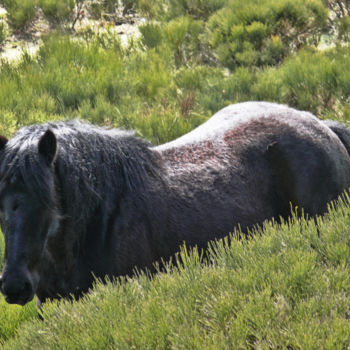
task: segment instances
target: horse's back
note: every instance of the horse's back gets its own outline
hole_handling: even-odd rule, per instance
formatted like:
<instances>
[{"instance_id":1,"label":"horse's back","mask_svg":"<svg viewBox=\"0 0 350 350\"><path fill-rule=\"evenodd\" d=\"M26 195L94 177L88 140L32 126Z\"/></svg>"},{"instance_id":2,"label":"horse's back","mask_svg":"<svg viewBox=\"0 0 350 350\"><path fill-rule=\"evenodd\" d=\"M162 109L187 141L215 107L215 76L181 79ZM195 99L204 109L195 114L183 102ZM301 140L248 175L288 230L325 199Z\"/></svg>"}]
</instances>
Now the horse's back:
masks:
<instances>
[{"instance_id":1,"label":"horse's back","mask_svg":"<svg viewBox=\"0 0 350 350\"><path fill-rule=\"evenodd\" d=\"M300 119L311 119L315 122L319 121L310 112L299 111L284 105L266 102L245 102L241 103L230 105L220 110L204 123L196 128L192 131L172 141L156 147L154 148L160 151L192 145L198 144L209 141L217 141L225 136L225 134L231 130L237 130L241 125L252 124L258 120L276 118L281 122L283 119L286 123L291 116L296 116Z\"/></svg>"},{"instance_id":2,"label":"horse's back","mask_svg":"<svg viewBox=\"0 0 350 350\"><path fill-rule=\"evenodd\" d=\"M218 112L206 122L189 133L175 140L155 148L162 156L171 177L175 179L184 179L187 175L186 187L195 191L202 187L212 191L217 190L208 186L208 181L219 183L224 181L231 184L232 190L226 197L233 197L235 208L242 207L247 211L258 206L258 210L253 209L255 213L265 212L274 200L278 212L280 198L284 198L284 207L290 207L289 203L306 209L309 214L314 215L325 211L330 200L334 199L344 190L350 187L350 160L349 155L339 137L323 122L310 113L296 110L287 106L264 102L246 102L226 107ZM232 203L228 202L223 205L229 208Z\"/></svg>"}]
</instances>

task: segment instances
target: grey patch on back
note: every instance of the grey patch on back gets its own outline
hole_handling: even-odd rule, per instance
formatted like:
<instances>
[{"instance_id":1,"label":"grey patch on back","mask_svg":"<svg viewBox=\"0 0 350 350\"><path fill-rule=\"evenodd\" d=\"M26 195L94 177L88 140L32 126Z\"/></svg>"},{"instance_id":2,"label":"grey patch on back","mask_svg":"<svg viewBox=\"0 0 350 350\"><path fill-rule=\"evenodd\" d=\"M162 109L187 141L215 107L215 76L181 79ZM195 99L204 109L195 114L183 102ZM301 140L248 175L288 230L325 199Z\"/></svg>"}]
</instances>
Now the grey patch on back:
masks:
<instances>
[{"instance_id":1,"label":"grey patch on back","mask_svg":"<svg viewBox=\"0 0 350 350\"><path fill-rule=\"evenodd\" d=\"M223 131L234 129L241 125L263 117L268 118L272 116L276 116L288 123L289 116L295 115L310 122L310 117L314 122L318 123L319 121L315 116L308 112L298 111L285 105L266 102L256 102L244 102L228 106L219 111L203 124L192 131L174 140L153 148L158 151L162 151L167 149L189 145L207 141L207 140L218 141L224 136Z\"/></svg>"}]
</instances>

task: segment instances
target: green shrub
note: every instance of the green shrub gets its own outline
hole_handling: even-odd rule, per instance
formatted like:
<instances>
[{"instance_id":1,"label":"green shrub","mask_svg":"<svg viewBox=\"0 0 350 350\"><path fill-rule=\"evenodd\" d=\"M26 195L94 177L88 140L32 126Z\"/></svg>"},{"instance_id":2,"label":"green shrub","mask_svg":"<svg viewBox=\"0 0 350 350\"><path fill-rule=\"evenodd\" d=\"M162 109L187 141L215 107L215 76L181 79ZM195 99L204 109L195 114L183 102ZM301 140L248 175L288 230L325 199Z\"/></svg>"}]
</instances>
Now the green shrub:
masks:
<instances>
[{"instance_id":1,"label":"green shrub","mask_svg":"<svg viewBox=\"0 0 350 350\"><path fill-rule=\"evenodd\" d=\"M168 0L167 18L174 18L184 16L190 16L195 19L201 19L206 20L214 13L223 7L227 2L227 0Z\"/></svg>"},{"instance_id":2,"label":"green shrub","mask_svg":"<svg viewBox=\"0 0 350 350\"><path fill-rule=\"evenodd\" d=\"M338 23L338 39L342 41L349 42L350 40L350 17L347 16L340 19Z\"/></svg>"},{"instance_id":3,"label":"green shrub","mask_svg":"<svg viewBox=\"0 0 350 350\"><path fill-rule=\"evenodd\" d=\"M47 115L54 114L68 115L72 109L76 109L81 101L85 99L93 99L99 89L104 90L104 84L109 84L110 76L116 74L118 67L117 63L118 54L112 49L107 53L98 54L99 48L94 44L88 47L78 43L71 42L65 38L54 36L47 40L40 50L37 60L22 61L17 67L3 65L0 74L0 110L9 111L15 114L18 125L22 125L29 117L30 111L40 111ZM105 73L100 85L96 78L96 71Z\"/></svg>"},{"instance_id":4,"label":"green shrub","mask_svg":"<svg viewBox=\"0 0 350 350\"><path fill-rule=\"evenodd\" d=\"M143 15L151 19L159 19L163 18L165 11L164 5L164 1L158 0L137 0L137 10Z\"/></svg>"},{"instance_id":5,"label":"green shrub","mask_svg":"<svg viewBox=\"0 0 350 350\"><path fill-rule=\"evenodd\" d=\"M39 5L43 12L46 17L49 21L58 23L68 21L71 17L75 4L75 0L59 0L61 1L53 0L37 0Z\"/></svg>"},{"instance_id":6,"label":"green shrub","mask_svg":"<svg viewBox=\"0 0 350 350\"><path fill-rule=\"evenodd\" d=\"M125 11L124 15L129 11L136 5L137 1L119 0L97 0L93 1L88 1L87 6L89 14L95 19L99 19L103 18L108 20L113 19L113 15L115 15L117 9L121 3L123 6Z\"/></svg>"},{"instance_id":7,"label":"green shrub","mask_svg":"<svg viewBox=\"0 0 350 350\"><path fill-rule=\"evenodd\" d=\"M239 67L233 72L227 78L222 81L222 93L225 98L225 103L222 105L226 105L230 103L246 101L256 99L252 92L252 87L256 81L256 70L246 67Z\"/></svg>"},{"instance_id":8,"label":"green shrub","mask_svg":"<svg viewBox=\"0 0 350 350\"><path fill-rule=\"evenodd\" d=\"M164 28L160 24L151 22L149 22L139 26L139 30L141 34L141 41L144 46L149 49L151 49L161 45L163 43L164 37Z\"/></svg>"},{"instance_id":9,"label":"green shrub","mask_svg":"<svg viewBox=\"0 0 350 350\"><path fill-rule=\"evenodd\" d=\"M231 103L242 101L250 99L251 87L254 81L255 74L250 70L246 68L242 68L238 69L233 73L227 76L220 68L210 67L203 65L179 69L174 77L178 93L178 101L180 107L183 103L184 107L179 109L185 110L190 108L185 106L192 102L195 106L194 111L200 115L211 116L221 108Z\"/></svg>"},{"instance_id":10,"label":"green shrub","mask_svg":"<svg viewBox=\"0 0 350 350\"><path fill-rule=\"evenodd\" d=\"M103 8L103 10L107 13L111 14L114 13L119 4L119 1L117 0L103 0L101 1Z\"/></svg>"},{"instance_id":11,"label":"green shrub","mask_svg":"<svg viewBox=\"0 0 350 350\"><path fill-rule=\"evenodd\" d=\"M214 13L223 7L229 0L169 0L165 1L161 0L138 0L136 7L138 11L150 18L161 20L170 20L179 17L189 16L194 19L199 20L206 20Z\"/></svg>"},{"instance_id":12,"label":"green shrub","mask_svg":"<svg viewBox=\"0 0 350 350\"><path fill-rule=\"evenodd\" d=\"M208 90L204 91L207 85L204 80L201 88L203 92L197 87L195 92L177 85L175 78L176 70L170 57L169 50L132 51L127 54L111 40L98 37L91 38L85 43L63 36L53 35L45 39L36 59L28 59L20 63L15 67L4 64L0 73L0 121L5 120L0 125L0 130L7 130L6 135L10 134L19 127L30 122L42 122L42 118L59 117L70 118L80 116L94 123L111 125L134 129L140 134L157 143L177 137L190 130L209 115L207 106L199 108L197 101L202 101L204 97L208 99ZM205 78L211 80L209 69ZM157 126L155 121L165 119ZM215 104L216 109L220 102Z\"/></svg>"},{"instance_id":13,"label":"green shrub","mask_svg":"<svg viewBox=\"0 0 350 350\"><path fill-rule=\"evenodd\" d=\"M172 78L169 70L168 63L164 60L162 56L158 55L157 52L151 50L146 53L148 54L140 53L135 53L133 56L129 57L128 70L128 76L127 78L134 89L136 95L141 97L148 101L160 100L165 96L169 94L166 91L170 89L172 85Z\"/></svg>"},{"instance_id":14,"label":"green shrub","mask_svg":"<svg viewBox=\"0 0 350 350\"><path fill-rule=\"evenodd\" d=\"M93 122L138 129L139 133L157 143L178 136L196 125L198 119L203 120L227 104L248 100L266 100L284 103L321 115L343 120L348 114L346 107L350 93L349 49L340 47L325 51L303 50L288 59L278 67L260 68L239 67L229 74L220 68L197 65L192 44L183 41L197 22L189 18L179 18L166 24L154 24L156 39L147 39L150 44L141 51L136 48L122 50L111 33L105 38L93 36L85 43L59 36L52 36L45 40L36 60L28 58L16 67L3 64L0 73L0 129L9 134L29 121L34 122L37 116L59 116L69 118L81 115ZM162 117L168 120L163 126L164 138L158 130L156 136L152 136L152 131L157 129L149 124ZM183 50L185 59L175 61L176 46ZM173 127L173 133L166 129L173 121L179 128ZM158 32L162 33L164 40L157 42ZM144 30L142 40L146 38L149 32ZM193 37L193 46L196 42L196 33Z\"/></svg>"},{"instance_id":15,"label":"green shrub","mask_svg":"<svg viewBox=\"0 0 350 350\"><path fill-rule=\"evenodd\" d=\"M148 48L154 48L158 47L158 51L170 51L174 59L176 67L185 66L189 66L195 64L199 64L210 61L211 57L212 57L207 46L202 43L200 38L204 28L204 22L192 19L191 17L179 17L167 23L147 23L139 27L141 34L141 42Z\"/></svg>"},{"instance_id":16,"label":"green shrub","mask_svg":"<svg viewBox=\"0 0 350 350\"><path fill-rule=\"evenodd\" d=\"M167 42L171 49L174 54L175 63L178 67L182 65L186 66L191 61L196 61L196 57L199 57L201 47L200 45L199 36L202 31L204 23L200 21L195 21L188 17L180 17L168 23L165 29L165 34Z\"/></svg>"},{"instance_id":17,"label":"green shrub","mask_svg":"<svg viewBox=\"0 0 350 350\"><path fill-rule=\"evenodd\" d=\"M137 131L138 135L149 140L154 144L161 144L175 139L187 133L205 121L205 117L198 115L189 113L186 115L180 113L183 112L176 107L178 106L168 106L161 108L152 108L145 110L142 115L134 115L132 119L129 121L131 128Z\"/></svg>"},{"instance_id":18,"label":"green shrub","mask_svg":"<svg viewBox=\"0 0 350 350\"><path fill-rule=\"evenodd\" d=\"M317 44L322 33L326 30L327 20L327 11L320 0L307 1L303 0L294 1L290 0L262 0L258 2L254 0L249 0L242 2L232 1L225 7L210 18L207 27L206 39L213 49L219 61L224 65L232 69L238 66L262 66L279 64L290 53L307 44Z\"/></svg>"},{"instance_id":19,"label":"green shrub","mask_svg":"<svg viewBox=\"0 0 350 350\"><path fill-rule=\"evenodd\" d=\"M336 113L340 105L346 105L350 90L350 85L348 79L350 79L350 71L346 68L350 65L349 48L337 48L321 52L314 50L303 50L299 54L289 58L278 68L271 68L263 72L259 75L258 80L252 89L253 94L259 99L263 99L279 101L301 109L310 111L316 114L321 115L330 112Z\"/></svg>"},{"instance_id":20,"label":"green shrub","mask_svg":"<svg viewBox=\"0 0 350 350\"><path fill-rule=\"evenodd\" d=\"M2 44L7 37L8 35L8 31L7 26L5 21L0 19L0 45Z\"/></svg>"},{"instance_id":21,"label":"green shrub","mask_svg":"<svg viewBox=\"0 0 350 350\"><path fill-rule=\"evenodd\" d=\"M96 46L102 49L107 50L112 50L118 53L123 54L123 47L121 43L120 37L112 30L112 27L107 27L100 31L97 31L90 27L82 27L78 32L79 38L83 39L89 46Z\"/></svg>"},{"instance_id":22,"label":"green shrub","mask_svg":"<svg viewBox=\"0 0 350 350\"><path fill-rule=\"evenodd\" d=\"M334 98L338 97L337 77L341 74L337 67L340 62L336 63L331 61L328 56L317 52L306 51L301 53L297 56L286 61L281 70L282 83L285 86L283 99L290 105L297 105L299 108L309 110L318 113L323 109L329 109L333 108Z\"/></svg>"},{"instance_id":23,"label":"green shrub","mask_svg":"<svg viewBox=\"0 0 350 350\"><path fill-rule=\"evenodd\" d=\"M333 209L316 223L293 217L286 223L279 225L268 223L250 240L238 240L237 232L230 238L212 242L208 261L204 260L196 249L189 253L185 247L177 257L178 267L168 266L166 273L159 273L151 279L144 274L104 285L98 282L92 292L79 302L47 303L44 307L44 321L34 320L23 325L18 331L18 335L4 344L4 349L106 349L191 349L222 349L269 348L294 349L346 348L350 340L350 332L348 319L350 280L348 270L350 259L349 249L350 241L350 207L342 202L337 209Z\"/></svg>"},{"instance_id":24,"label":"green shrub","mask_svg":"<svg viewBox=\"0 0 350 350\"><path fill-rule=\"evenodd\" d=\"M7 19L9 24L13 29L18 30L22 30L34 20L36 14L36 10L35 8L37 4L35 0L2 0L0 3L3 5L7 12Z\"/></svg>"}]
</instances>

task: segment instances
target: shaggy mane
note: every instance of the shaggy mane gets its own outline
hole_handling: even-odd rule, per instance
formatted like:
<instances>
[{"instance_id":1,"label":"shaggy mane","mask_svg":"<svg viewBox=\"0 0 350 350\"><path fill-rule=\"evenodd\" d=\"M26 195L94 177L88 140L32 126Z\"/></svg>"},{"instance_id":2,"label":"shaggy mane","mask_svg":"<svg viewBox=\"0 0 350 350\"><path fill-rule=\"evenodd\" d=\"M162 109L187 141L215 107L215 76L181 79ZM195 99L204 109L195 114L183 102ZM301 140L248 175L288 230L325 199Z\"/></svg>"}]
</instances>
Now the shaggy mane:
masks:
<instances>
[{"instance_id":1,"label":"shaggy mane","mask_svg":"<svg viewBox=\"0 0 350 350\"><path fill-rule=\"evenodd\" d=\"M106 197L112 197L114 202L127 191L142 187L148 182L144 180L149 176L157 176L159 168L155 153L150 150L151 144L134 136L132 132L116 129L107 129L76 120L65 122L55 122L38 125L33 125L20 129L8 143L0 161L0 182L4 183L22 180L30 192L47 206L51 207L56 204L57 200L54 196L55 189L64 194L69 214L79 218L86 217L91 210L99 205L102 199L106 200ZM38 151L38 143L41 137L49 129L55 134L58 145L57 155L54 169L47 166ZM71 207L72 203L77 203L79 207ZM52 170L56 171L56 177L52 176Z\"/></svg>"}]
</instances>

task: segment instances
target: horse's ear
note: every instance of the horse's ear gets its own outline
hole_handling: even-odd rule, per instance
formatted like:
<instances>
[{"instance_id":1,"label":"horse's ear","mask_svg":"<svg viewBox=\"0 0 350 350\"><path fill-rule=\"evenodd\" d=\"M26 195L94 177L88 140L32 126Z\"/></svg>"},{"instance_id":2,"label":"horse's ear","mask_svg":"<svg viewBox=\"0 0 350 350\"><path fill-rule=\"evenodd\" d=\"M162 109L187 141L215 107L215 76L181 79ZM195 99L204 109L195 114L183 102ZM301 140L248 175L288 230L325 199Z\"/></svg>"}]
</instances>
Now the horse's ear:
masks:
<instances>
[{"instance_id":1,"label":"horse's ear","mask_svg":"<svg viewBox=\"0 0 350 350\"><path fill-rule=\"evenodd\" d=\"M57 140L55 135L49 128L40 139L39 141L38 148L39 152L47 161L50 165L53 163L56 157L57 151Z\"/></svg>"},{"instance_id":2,"label":"horse's ear","mask_svg":"<svg viewBox=\"0 0 350 350\"><path fill-rule=\"evenodd\" d=\"M0 136L0 151L4 149L5 146L8 141L9 140L5 137L1 135Z\"/></svg>"}]
</instances>

